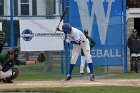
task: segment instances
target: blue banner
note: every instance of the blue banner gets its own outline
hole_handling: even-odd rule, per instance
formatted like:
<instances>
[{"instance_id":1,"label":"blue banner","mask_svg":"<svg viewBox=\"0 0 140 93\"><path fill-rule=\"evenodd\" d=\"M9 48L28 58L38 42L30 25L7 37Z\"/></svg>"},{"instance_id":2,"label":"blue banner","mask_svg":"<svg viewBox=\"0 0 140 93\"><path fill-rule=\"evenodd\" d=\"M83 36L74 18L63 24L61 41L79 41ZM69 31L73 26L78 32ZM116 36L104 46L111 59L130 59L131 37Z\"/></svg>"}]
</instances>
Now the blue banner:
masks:
<instances>
[{"instance_id":1,"label":"blue banner","mask_svg":"<svg viewBox=\"0 0 140 93\"><path fill-rule=\"evenodd\" d=\"M122 7L123 5L122 0L70 0L69 5L69 22L72 26L77 28L81 30L82 32L84 29L88 29L90 37L91 37L95 40L96 44L96 45L92 50L92 56L94 65L114 65L112 66L118 65L122 65L122 25Z\"/></svg>"}]
</instances>

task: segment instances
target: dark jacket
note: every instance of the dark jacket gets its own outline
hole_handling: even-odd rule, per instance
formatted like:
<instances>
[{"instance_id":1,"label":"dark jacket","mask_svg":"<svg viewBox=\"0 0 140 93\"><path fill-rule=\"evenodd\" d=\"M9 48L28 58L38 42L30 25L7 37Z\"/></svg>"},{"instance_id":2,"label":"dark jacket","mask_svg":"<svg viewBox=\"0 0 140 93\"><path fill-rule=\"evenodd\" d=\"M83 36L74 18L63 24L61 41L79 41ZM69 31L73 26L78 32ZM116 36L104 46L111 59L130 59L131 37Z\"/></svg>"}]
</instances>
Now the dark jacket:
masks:
<instances>
[{"instance_id":1,"label":"dark jacket","mask_svg":"<svg viewBox=\"0 0 140 93\"><path fill-rule=\"evenodd\" d=\"M128 38L127 45L128 46L130 50L130 54L133 53L140 53L140 37L138 36L135 37L132 35Z\"/></svg>"},{"instance_id":2,"label":"dark jacket","mask_svg":"<svg viewBox=\"0 0 140 93\"><path fill-rule=\"evenodd\" d=\"M1 53L3 48L3 44L0 44L0 53Z\"/></svg>"},{"instance_id":3,"label":"dark jacket","mask_svg":"<svg viewBox=\"0 0 140 93\"><path fill-rule=\"evenodd\" d=\"M96 43L92 38L88 37L86 38L89 40L90 44L90 49L92 49L96 44ZM84 53L82 48L81 51L81 56L84 56Z\"/></svg>"}]
</instances>

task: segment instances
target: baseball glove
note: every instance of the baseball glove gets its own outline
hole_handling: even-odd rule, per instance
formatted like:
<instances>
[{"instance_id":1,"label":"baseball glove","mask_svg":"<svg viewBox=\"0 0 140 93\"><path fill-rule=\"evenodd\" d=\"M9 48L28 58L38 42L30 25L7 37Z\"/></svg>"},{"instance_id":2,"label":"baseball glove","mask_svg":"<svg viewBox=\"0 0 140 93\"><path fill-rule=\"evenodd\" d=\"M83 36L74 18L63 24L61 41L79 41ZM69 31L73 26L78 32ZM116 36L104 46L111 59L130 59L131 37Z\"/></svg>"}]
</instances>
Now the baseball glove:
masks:
<instances>
[{"instance_id":1,"label":"baseball glove","mask_svg":"<svg viewBox=\"0 0 140 93\"><path fill-rule=\"evenodd\" d=\"M37 59L38 62L44 62L46 59L44 53L39 53Z\"/></svg>"}]
</instances>

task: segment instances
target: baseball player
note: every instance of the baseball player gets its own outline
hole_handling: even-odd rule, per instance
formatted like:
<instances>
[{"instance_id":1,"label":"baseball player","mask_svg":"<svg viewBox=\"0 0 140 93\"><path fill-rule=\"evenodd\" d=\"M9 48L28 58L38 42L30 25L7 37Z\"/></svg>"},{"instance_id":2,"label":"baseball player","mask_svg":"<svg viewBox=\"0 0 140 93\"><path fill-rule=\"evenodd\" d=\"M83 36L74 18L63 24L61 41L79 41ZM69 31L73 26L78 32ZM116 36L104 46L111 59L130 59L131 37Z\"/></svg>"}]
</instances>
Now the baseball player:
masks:
<instances>
[{"instance_id":1,"label":"baseball player","mask_svg":"<svg viewBox=\"0 0 140 93\"><path fill-rule=\"evenodd\" d=\"M14 49L11 49L8 51L6 55L0 54L0 62L1 66L0 75L0 80L4 82L5 83L13 83L13 82L12 80L18 77L19 73L19 69L16 67L15 66L15 65L19 66L17 65L26 65L40 63L45 61L45 55L43 53L39 53L37 59L37 60L28 61L24 62L19 60L18 59L19 50L16 48L12 48Z\"/></svg>"},{"instance_id":2,"label":"baseball player","mask_svg":"<svg viewBox=\"0 0 140 93\"><path fill-rule=\"evenodd\" d=\"M0 81L6 78L7 77L14 76L14 73L12 76L12 71L10 68L8 71L4 71L7 69L7 66L3 64L10 62L12 63L14 61L11 59L12 57L10 59L6 60L5 56L2 54L1 53L3 49L3 45L5 34L3 31L0 31ZM12 70L15 71L15 70L16 69ZM9 81L9 83L10 83L10 82Z\"/></svg>"},{"instance_id":3,"label":"baseball player","mask_svg":"<svg viewBox=\"0 0 140 93\"><path fill-rule=\"evenodd\" d=\"M84 70L86 59L85 61L85 56L82 48L81 50L81 59L80 70L80 74L83 75L84 75ZM94 40L88 36L88 30L86 28L84 31L84 34L89 42L90 42L90 49L92 49L95 45L96 44ZM90 70L88 66L87 67L87 73L90 74Z\"/></svg>"},{"instance_id":4,"label":"baseball player","mask_svg":"<svg viewBox=\"0 0 140 93\"><path fill-rule=\"evenodd\" d=\"M72 72L76 62L79 54L81 50L82 49L83 49L87 63L89 67L90 71L90 81L94 81L95 78L93 72L93 64L90 52L90 48L89 41L87 40L85 35L79 30L73 27L70 27L72 26L68 23L64 23L62 27L62 30L60 30L57 26L56 30L58 31L62 31L67 34L68 34L68 38L66 40L67 43L72 43L74 44L73 47L71 60L70 65L69 74L68 74L66 79L65 80L67 81L71 79Z\"/></svg>"}]
</instances>

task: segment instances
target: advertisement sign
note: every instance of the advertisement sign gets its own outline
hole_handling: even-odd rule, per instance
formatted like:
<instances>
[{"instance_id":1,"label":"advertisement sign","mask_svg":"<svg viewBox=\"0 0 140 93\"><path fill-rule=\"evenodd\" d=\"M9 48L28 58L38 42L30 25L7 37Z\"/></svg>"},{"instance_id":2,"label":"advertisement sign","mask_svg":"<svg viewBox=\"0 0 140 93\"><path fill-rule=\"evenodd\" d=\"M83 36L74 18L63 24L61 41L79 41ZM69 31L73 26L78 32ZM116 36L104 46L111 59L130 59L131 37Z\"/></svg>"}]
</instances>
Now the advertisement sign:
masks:
<instances>
[{"instance_id":1,"label":"advertisement sign","mask_svg":"<svg viewBox=\"0 0 140 93\"><path fill-rule=\"evenodd\" d=\"M64 48L63 40L64 34L60 32L55 32L55 30L60 20L58 19L50 19L46 20L20 20L20 41L21 51L54 51L63 50ZM62 27L61 24L60 27Z\"/></svg>"},{"instance_id":2,"label":"advertisement sign","mask_svg":"<svg viewBox=\"0 0 140 93\"><path fill-rule=\"evenodd\" d=\"M69 22L72 26L77 28L81 30L82 32L84 29L88 29L90 37L95 40L96 44L96 45L92 50L92 56L94 65L122 65L122 5L122 0L71 0L69 3Z\"/></svg>"}]
</instances>

